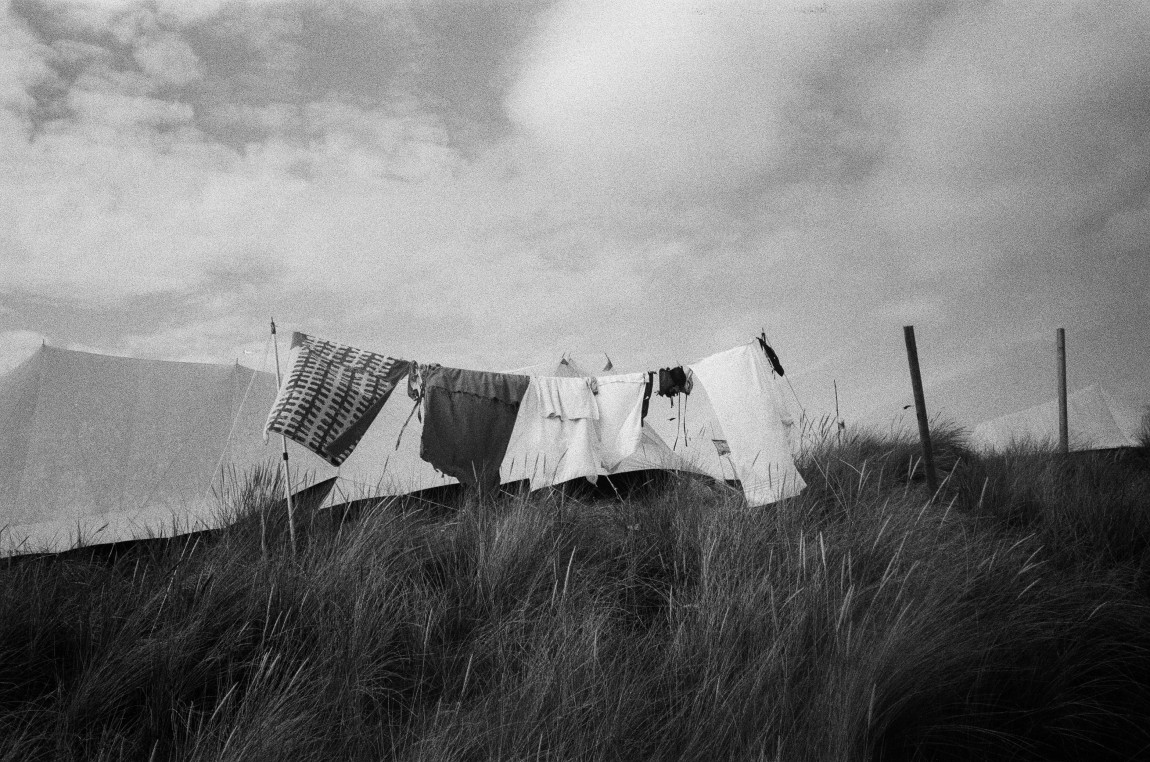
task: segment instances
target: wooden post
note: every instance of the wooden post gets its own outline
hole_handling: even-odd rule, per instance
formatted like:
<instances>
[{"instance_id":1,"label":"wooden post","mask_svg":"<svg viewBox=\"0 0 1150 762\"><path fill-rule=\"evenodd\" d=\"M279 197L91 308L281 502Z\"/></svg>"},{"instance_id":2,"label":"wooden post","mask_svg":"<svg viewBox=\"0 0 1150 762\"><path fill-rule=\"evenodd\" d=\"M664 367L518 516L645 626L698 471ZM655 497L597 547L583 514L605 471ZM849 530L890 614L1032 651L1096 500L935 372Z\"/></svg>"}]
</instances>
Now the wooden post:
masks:
<instances>
[{"instance_id":1,"label":"wooden post","mask_svg":"<svg viewBox=\"0 0 1150 762\"><path fill-rule=\"evenodd\" d=\"M290 542L293 556L296 552L296 535L294 521L294 509L291 490L291 485L288 448L286 436L281 435L282 443L282 460L284 472L286 501L288 517ZM274 317L271 321L271 330L275 355L276 367L277 389L282 386L278 348L278 341L276 337L276 331Z\"/></svg>"},{"instance_id":2,"label":"wooden post","mask_svg":"<svg viewBox=\"0 0 1150 762\"><path fill-rule=\"evenodd\" d=\"M1066 361L1065 328L1057 328L1057 365L1059 412L1059 452L1065 454L1069 452L1067 382Z\"/></svg>"},{"instance_id":3,"label":"wooden post","mask_svg":"<svg viewBox=\"0 0 1150 762\"><path fill-rule=\"evenodd\" d=\"M904 326L904 334L913 389L927 482L928 487L933 495L938 490L938 481L933 459L928 420L918 358L916 341L913 326Z\"/></svg>"}]
</instances>

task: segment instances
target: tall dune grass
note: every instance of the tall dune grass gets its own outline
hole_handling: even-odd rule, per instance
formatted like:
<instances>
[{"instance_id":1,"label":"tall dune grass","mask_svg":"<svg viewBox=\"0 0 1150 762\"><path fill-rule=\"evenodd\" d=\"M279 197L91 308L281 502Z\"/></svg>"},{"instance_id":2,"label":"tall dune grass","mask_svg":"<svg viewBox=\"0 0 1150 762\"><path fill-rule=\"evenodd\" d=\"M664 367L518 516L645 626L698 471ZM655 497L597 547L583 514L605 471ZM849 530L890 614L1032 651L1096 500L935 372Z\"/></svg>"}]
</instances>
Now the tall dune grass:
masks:
<instances>
[{"instance_id":1,"label":"tall dune grass","mask_svg":"<svg viewBox=\"0 0 1150 762\"><path fill-rule=\"evenodd\" d=\"M1146 758L1150 748L1150 603L1147 581L1147 469L1139 460L1089 457L1069 461L1037 451L978 457L964 447L960 431L935 429L943 487L927 495L913 438L860 432L815 443L802 457L807 492L766 509L749 509L731 489L684 477L627 501L580 501L560 492L479 502L463 499L445 516L389 500L344 523L302 516L299 553L291 556L274 479L256 480L231 495L237 520L228 529L188 540L140 545L111 560L74 554L0 564L0 760L223 760L734 759L821 760ZM260 548L260 515L267 517L267 553Z\"/></svg>"}]
</instances>

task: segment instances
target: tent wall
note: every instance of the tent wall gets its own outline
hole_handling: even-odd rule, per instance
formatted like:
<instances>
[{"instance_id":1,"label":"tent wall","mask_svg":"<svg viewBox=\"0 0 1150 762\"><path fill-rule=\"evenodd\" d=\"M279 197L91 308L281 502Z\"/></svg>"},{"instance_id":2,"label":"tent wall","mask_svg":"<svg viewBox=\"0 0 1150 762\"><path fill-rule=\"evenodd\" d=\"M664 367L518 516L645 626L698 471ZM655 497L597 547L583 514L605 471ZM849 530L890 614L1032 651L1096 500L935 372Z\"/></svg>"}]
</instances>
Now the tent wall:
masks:
<instances>
[{"instance_id":1,"label":"tent wall","mask_svg":"<svg viewBox=\"0 0 1150 762\"><path fill-rule=\"evenodd\" d=\"M78 544L111 542L146 536L167 536L219 526L226 519L220 497L253 466L276 467L280 452L279 439L264 444L261 427L275 395L275 377L239 366L165 362L105 356L45 347L0 382L0 554L65 550ZM292 446L295 460L302 460L302 449Z\"/></svg>"},{"instance_id":2,"label":"tent wall","mask_svg":"<svg viewBox=\"0 0 1150 762\"><path fill-rule=\"evenodd\" d=\"M1147 409L1125 400L1095 384L1068 395L1068 414L1070 441L1070 449L1076 451L1138 446ZM1016 444L1026 444L1054 447L1058 441L1059 422L1057 399L978 424L972 433L972 443L978 448L988 450L1001 450Z\"/></svg>"}]
</instances>

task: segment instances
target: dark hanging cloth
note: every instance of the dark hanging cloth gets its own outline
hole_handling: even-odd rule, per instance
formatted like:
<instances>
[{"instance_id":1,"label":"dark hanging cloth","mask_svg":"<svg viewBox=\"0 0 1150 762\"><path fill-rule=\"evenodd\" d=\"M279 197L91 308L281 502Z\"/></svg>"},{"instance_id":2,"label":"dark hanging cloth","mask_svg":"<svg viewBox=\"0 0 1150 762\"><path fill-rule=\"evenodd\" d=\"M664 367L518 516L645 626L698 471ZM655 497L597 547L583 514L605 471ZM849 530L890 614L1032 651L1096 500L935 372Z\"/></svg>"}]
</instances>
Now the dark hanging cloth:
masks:
<instances>
[{"instance_id":1,"label":"dark hanging cloth","mask_svg":"<svg viewBox=\"0 0 1150 762\"><path fill-rule=\"evenodd\" d=\"M641 417L641 422L646 420L650 400L653 389L655 372L646 372L647 380L645 386L642 400Z\"/></svg>"},{"instance_id":2,"label":"dark hanging cloth","mask_svg":"<svg viewBox=\"0 0 1150 762\"><path fill-rule=\"evenodd\" d=\"M499 486L499 470L514 426L520 403L528 387L529 376L484 372L442 367L423 368L422 391L424 398L424 421L420 452L421 458L442 472L468 485L476 486L485 491Z\"/></svg>"},{"instance_id":3,"label":"dark hanging cloth","mask_svg":"<svg viewBox=\"0 0 1150 762\"><path fill-rule=\"evenodd\" d=\"M780 376L784 376L784 370L777 355L764 338L758 337L757 339L767 358L771 364L775 372Z\"/></svg>"},{"instance_id":4,"label":"dark hanging cloth","mask_svg":"<svg viewBox=\"0 0 1150 762\"><path fill-rule=\"evenodd\" d=\"M689 394L692 388L692 384L688 375L681 366L670 368L664 368L659 371L659 388L657 393L661 396L672 397L679 394Z\"/></svg>"}]
</instances>

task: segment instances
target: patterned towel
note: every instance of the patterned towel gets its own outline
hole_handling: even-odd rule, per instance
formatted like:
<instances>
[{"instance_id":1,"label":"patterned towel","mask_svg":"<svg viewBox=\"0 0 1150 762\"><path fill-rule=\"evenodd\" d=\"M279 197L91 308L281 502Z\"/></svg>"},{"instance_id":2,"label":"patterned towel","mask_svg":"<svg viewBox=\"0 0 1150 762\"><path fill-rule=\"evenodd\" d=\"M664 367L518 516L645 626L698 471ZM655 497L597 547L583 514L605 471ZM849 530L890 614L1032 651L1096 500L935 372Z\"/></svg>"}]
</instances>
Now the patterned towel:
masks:
<instances>
[{"instance_id":1,"label":"patterned towel","mask_svg":"<svg viewBox=\"0 0 1150 762\"><path fill-rule=\"evenodd\" d=\"M280 390L265 427L266 432L282 434L311 450L334 466L339 466L350 454L389 396L396 383L407 373L411 363L353 347L316 338L297 332L292 336L289 374Z\"/></svg>"}]
</instances>

